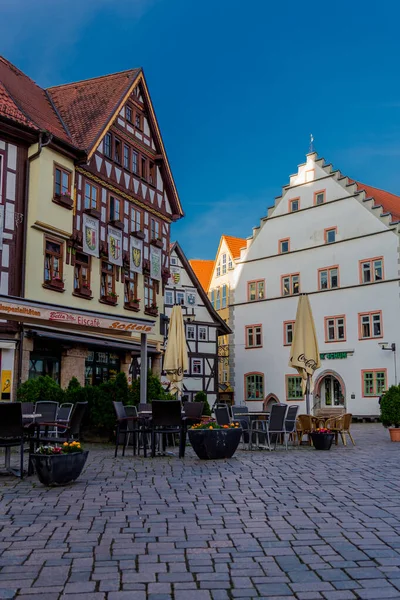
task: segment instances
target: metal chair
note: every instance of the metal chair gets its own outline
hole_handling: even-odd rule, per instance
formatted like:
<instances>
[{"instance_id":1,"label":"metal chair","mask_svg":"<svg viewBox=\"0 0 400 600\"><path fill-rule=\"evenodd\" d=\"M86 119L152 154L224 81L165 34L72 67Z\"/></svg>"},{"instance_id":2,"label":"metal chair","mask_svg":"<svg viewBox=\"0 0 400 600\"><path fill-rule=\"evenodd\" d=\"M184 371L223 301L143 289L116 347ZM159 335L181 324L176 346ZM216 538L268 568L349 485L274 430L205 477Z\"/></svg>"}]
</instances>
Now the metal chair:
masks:
<instances>
[{"instance_id":1,"label":"metal chair","mask_svg":"<svg viewBox=\"0 0 400 600\"><path fill-rule=\"evenodd\" d=\"M229 425L231 421L230 419L229 410L227 406L225 405L221 405L223 406L216 407L214 411L217 424L221 426L225 425Z\"/></svg>"},{"instance_id":2,"label":"metal chair","mask_svg":"<svg viewBox=\"0 0 400 600\"><path fill-rule=\"evenodd\" d=\"M34 403L32 402L21 402L22 417L24 418L24 415L30 415L34 413L35 407Z\"/></svg>"},{"instance_id":3,"label":"metal chair","mask_svg":"<svg viewBox=\"0 0 400 600\"><path fill-rule=\"evenodd\" d=\"M156 447L156 434L161 435L163 450L165 449L165 434L179 434L179 458L183 458L185 453L186 433L186 420L182 416L180 400L176 401L155 400L152 404L151 437L151 443L152 457L155 457Z\"/></svg>"},{"instance_id":4,"label":"metal chair","mask_svg":"<svg viewBox=\"0 0 400 600\"><path fill-rule=\"evenodd\" d=\"M290 440L291 436L295 441L296 437L297 415L299 409L299 405L290 405L288 408L286 417L285 422L285 432Z\"/></svg>"},{"instance_id":5,"label":"metal chair","mask_svg":"<svg viewBox=\"0 0 400 600\"><path fill-rule=\"evenodd\" d=\"M130 407L134 409L136 414L127 415L126 409L122 402L118 402L114 401L113 404L117 419L116 438L115 453L114 455L116 458L121 437L123 438L123 447L122 456L125 456L125 451L131 433L133 436L133 451L136 455L136 428L133 426L137 424L138 419L135 407Z\"/></svg>"},{"instance_id":6,"label":"metal chair","mask_svg":"<svg viewBox=\"0 0 400 600\"><path fill-rule=\"evenodd\" d=\"M49 424L52 424L55 429L57 424L56 422L58 409L59 405L58 402L48 401L38 401L35 405L35 413L42 416L35 418L35 424L38 425L46 424L42 430L41 426L40 431L44 430L44 434L48 436L49 430Z\"/></svg>"},{"instance_id":7,"label":"metal chair","mask_svg":"<svg viewBox=\"0 0 400 600\"><path fill-rule=\"evenodd\" d=\"M247 406L231 406L232 416L232 420L240 422L242 429L242 441L243 445L249 443L250 425L251 427L250 417L248 416L249 410Z\"/></svg>"},{"instance_id":8,"label":"metal chair","mask_svg":"<svg viewBox=\"0 0 400 600\"><path fill-rule=\"evenodd\" d=\"M287 449L287 441L285 424L288 408L288 406L284 404L277 404L272 406L269 420L257 421L252 422L250 436L250 450L252 446L253 433L256 433L258 436L263 435L267 442L267 446L270 451L272 450L271 445L271 437L274 444L274 449L276 449L278 438L280 434L283 435L286 449ZM261 428L257 427L261 424Z\"/></svg>"},{"instance_id":9,"label":"metal chair","mask_svg":"<svg viewBox=\"0 0 400 600\"><path fill-rule=\"evenodd\" d=\"M145 412L151 412L152 410L152 404L150 403L139 403L138 407L138 411L139 413L144 411Z\"/></svg>"},{"instance_id":10,"label":"metal chair","mask_svg":"<svg viewBox=\"0 0 400 600\"><path fill-rule=\"evenodd\" d=\"M201 422L201 418L203 413L204 402L186 402L184 405L184 411L185 417L189 420L191 424L193 424Z\"/></svg>"},{"instance_id":11,"label":"metal chair","mask_svg":"<svg viewBox=\"0 0 400 600\"><path fill-rule=\"evenodd\" d=\"M5 467L7 471L22 478L23 478L23 465L24 443L24 430L22 422L22 412L21 403L13 402L0 402L0 448L5 448ZM10 463L11 447L20 447L20 468L18 472L16 469L11 468Z\"/></svg>"}]
</instances>

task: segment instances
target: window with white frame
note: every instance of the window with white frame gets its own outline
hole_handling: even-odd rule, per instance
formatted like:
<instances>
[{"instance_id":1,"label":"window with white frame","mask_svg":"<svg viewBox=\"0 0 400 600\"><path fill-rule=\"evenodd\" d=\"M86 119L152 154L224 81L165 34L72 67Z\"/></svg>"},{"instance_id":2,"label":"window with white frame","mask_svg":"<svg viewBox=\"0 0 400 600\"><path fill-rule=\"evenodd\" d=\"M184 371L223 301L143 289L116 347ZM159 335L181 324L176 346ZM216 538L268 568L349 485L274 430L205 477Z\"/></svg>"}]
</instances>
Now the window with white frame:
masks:
<instances>
[{"instance_id":1,"label":"window with white frame","mask_svg":"<svg viewBox=\"0 0 400 600\"><path fill-rule=\"evenodd\" d=\"M345 341L346 336L345 333L345 315L340 315L342 316L325 317L325 332L326 342L336 342Z\"/></svg>"},{"instance_id":2,"label":"window with white frame","mask_svg":"<svg viewBox=\"0 0 400 600\"><path fill-rule=\"evenodd\" d=\"M222 257L222 274L226 274L227 268L227 258L226 254L223 254Z\"/></svg>"},{"instance_id":3,"label":"window with white frame","mask_svg":"<svg viewBox=\"0 0 400 600\"><path fill-rule=\"evenodd\" d=\"M192 374L197 375L202 375L203 371L203 363L202 359L195 358L191 358L191 368Z\"/></svg>"},{"instance_id":4,"label":"window with white frame","mask_svg":"<svg viewBox=\"0 0 400 600\"><path fill-rule=\"evenodd\" d=\"M168 305L172 305L174 304L173 297L173 291L171 290L166 290L165 293L165 304Z\"/></svg>"},{"instance_id":5,"label":"window with white frame","mask_svg":"<svg viewBox=\"0 0 400 600\"><path fill-rule=\"evenodd\" d=\"M217 265L216 272L216 277L219 277L221 275L221 271L220 260Z\"/></svg>"},{"instance_id":6,"label":"window with white frame","mask_svg":"<svg viewBox=\"0 0 400 600\"><path fill-rule=\"evenodd\" d=\"M300 203L300 199L298 198L296 198L289 201L289 208L290 212L297 212L299 209Z\"/></svg>"},{"instance_id":7,"label":"window with white frame","mask_svg":"<svg viewBox=\"0 0 400 600\"><path fill-rule=\"evenodd\" d=\"M246 333L246 348L262 348L262 325L251 325L245 327Z\"/></svg>"},{"instance_id":8,"label":"window with white frame","mask_svg":"<svg viewBox=\"0 0 400 600\"><path fill-rule=\"evenodd\" d=\"M131 207L131 231L133 232L137 232L142 230L142 212L136 208Z\"/></svg>"},{"instance_id":9,"label":"window with white frame","mask_svg":"<svg viewBox=\"0 0 400 600\"><path fill-rule=\"evenodd\" d=\"M293 338L294 329L295 321L287 321L283 323L284 329L284 345L287 346L292 344Z\"/></svg>"},{"instance_id":10,"label":"window with white frame","mask_svg":"<svg viewBox=\"0 0 400 600\"><path fill-rule=\"evenodd\" d=\"M170 260L171 265L175 265L176 266L178 264L177 259L176 257L171 257Z\"/></svg>"},{"instance_id":11,"label":"window with white frame","mask_svg":"<svg viewBox=\"0 0 400 600\"><path fill-rule=\"evenodd\" d=\"M221 308L226 308L227 306L227 285L223 285L222 288L222 297Z\"/></svg>"},{"instance_id":12,"label":"window with white frame","mask_svg":"<svg viewBox=\"0 0 400 600\"><path fill-rule=\"evenodd\" d=\"M282 295L285 296L298 294L300 290L300 274L291 274L289 275L282 276L281 280L282 290Z\"/></svg>"},{"instance_id":13,"label":"window with white frame","mask_svg":"<svg viewBox=\"0 0 400 600\"><path fill-rule=\"evenodd\" d=\"M264 299L265 295L265 280L258 280L254 281L251 281L247 283L248 289L248 299L250 302L259 300Z\"/></svg>"},{"instance_id":14,"label":"window with white frame","mask_svg":"<svg viewBox=\"0 0 400 600\"><path fill-rule=\"evenodd\" d=\"M334 243L336 240L337 229L336 227L332 227L334 228L325 229L325 241L327 244L332 243Z\"/></svg>"},{"instance_id":15,"label":"window with white frame","mask_svg":"<svg viewBox=\"0 0 400 600\"><path fill-rule=\"evenodd\" d=\"M279 252L280 254L289 252L289 249L290 239L288 238L280 240L279 241Z\"/></svg>"},{"instance_id":16,"label":"window with white frame","mask_svg":"<svg viewBox=\"0 0 400 600\"><path fill-rule=\"evenodd\" d=\"M374 259L371 259L360 261L360 267L361 283L368 283L383 280L383 258L382 257Z\"/></svg>"},{"instance_id":17,"label":"window with white frame","mask_svg":"<svg viewBox=\"0 0 400 600\"><path fill-rule=\"evenodd\" d=\"M233 269L233 265L231 256L229 256L228 259L228 270L232 270Z\"/></svg>"},{"instance_id":18,"label":"window with white frame","mask_svg":"<svg viewBox=\"0 0 400 600\"><path fill-rule=\"evenodd\" d=\"M324 203L325 201L325 191L315 192L314 199L315 205L320 205Z\"/></svg>"},{"instance_id":19,"label":"window with white frame","mask_svg":"<svg viewBox=\"0 0 400 600\"><path fill-rule=\"evenodd\" d=\"M211 290L210 293L210 300L213 308L216 308L215 301L215 290Z\"/></svg>"},{"instance_id":20,"label":"window with white frame","mask_svg":"<svg viewBox=\"0 0 400 600\"><path fill-rule=\"evenodd\" d=\"M359 331L360 335L359 339L368 339L379 338L383 336L382 329L382 314L380 310L376 312L364 313L359 314Z\"/></svg>"},{"instance_id":21,"label":"window with white frame","mask_svg":"<svg viewBox=\"0 0 400 600\"><path fill-rule=\"evenodd\" d=\"M186 336L188 340L194 340L195 338L195 326L193 325L187 325L186 332Z\"/></svg>"},{"instance_id":22,"label":"window with white frame","mask_svg":"<svg viewBox=\"0 0 400 600\"><path fill-rule=\"evenodd\" d=\"M176 291L176 303L179 305L184 305L185 303L185 292L181 291Z\"/></svg>"},{"instance_id":23,"label":"window with white frame","mask_svg":"<svg viewBox=\"0 0 400 600\"><path fill-rule=\"evenodd\" d=\"M334 266L335 267L330 267L319 269L319 290L338 288L339 286L339 271L338 267Z\"/></svg>"},{"instance_id":24,"label":"window with white frame","mask_svg":"<svg viewBox=\"0 0 400 600\"><path fill-rule=\"evenodd\" d=\"M198 326L198 337L200 341L206 341L208 340L207 333L207 327L205 326Z\"/></svg>"},{"instance_id":25,"label":"window with white frame","mask_svg":"<svg viewBox=\"0 0 400 600\"><path fill-rule=\"evenodd\" d=\"M216 291L216 307L215 305L216 310L220 310L221 308L221 292L220 288L217 288Z\"/></svg>"}]
</instances>

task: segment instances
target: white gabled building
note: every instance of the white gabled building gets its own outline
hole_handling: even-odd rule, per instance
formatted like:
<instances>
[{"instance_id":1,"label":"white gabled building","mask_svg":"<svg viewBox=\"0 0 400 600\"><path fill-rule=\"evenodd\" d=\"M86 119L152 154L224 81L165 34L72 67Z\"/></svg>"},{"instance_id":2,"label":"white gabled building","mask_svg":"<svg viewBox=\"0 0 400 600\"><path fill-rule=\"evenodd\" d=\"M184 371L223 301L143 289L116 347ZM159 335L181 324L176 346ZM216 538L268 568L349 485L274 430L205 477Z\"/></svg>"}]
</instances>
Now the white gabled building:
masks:
<instances>
[{"instance_id":1,"label":"white gabled building","mask_svg":"<svg viewBox=\"0 0 400 600\"><path fill-rule=\"evenodd\" d=\"M399 246L400 197L356 182L336 171L315 153L310 153L290 181L253 234L235 272L236 277L233 325L235 400L257 410L273 397L282 402L300 403L300 412L305 412L305 405L296 371L288 367L290 346L299 293L309 293L321 354L321 367L315 374L315 389L311 404L315 408L343 407L356 416L373 416L379 413L378 399L382 391L397 381L396 366L396 346L400 348ZM383 351L384 342L389 351Z\"/></svg>"},{"instance_id":2,"label":"white gabled building","mask_svg":"<svg viewBox=\"0 0 400 600\"><path fill-rule=\"evenodd\" d=\"M173 305L177 304L181 305L184 317L189 363L189 371L184 377L183 393L189 401L193 400L195 395L199 391L204 391L211 407L217 399L218 385L218 336L227 335L231 332L228 326L213 308L207 295L178 243L171 244L170 257L170 267L171 275L165 288L164 299L164 310L166 317L170 317ZM164 385L168 385L168 381L163 376L162 381Z\"/></svg>"}]
</instances>

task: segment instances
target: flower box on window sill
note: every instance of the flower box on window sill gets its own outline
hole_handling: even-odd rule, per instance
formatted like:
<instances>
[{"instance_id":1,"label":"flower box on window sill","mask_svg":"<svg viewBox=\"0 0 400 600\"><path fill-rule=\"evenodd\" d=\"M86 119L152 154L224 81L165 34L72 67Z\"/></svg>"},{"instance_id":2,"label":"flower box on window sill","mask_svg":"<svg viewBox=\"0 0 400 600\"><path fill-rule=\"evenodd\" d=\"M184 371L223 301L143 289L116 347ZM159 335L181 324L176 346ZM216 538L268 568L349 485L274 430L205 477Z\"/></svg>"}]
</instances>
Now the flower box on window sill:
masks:
<instances>
[{"instance_id":1,"label":"flower box on window sill","mask_svg":"<svg viewBox=\"0 0 400 600\"><path fill-rule=\"evenodd\" d=\"M140 300L130 300L124 304L124 308L128 309L129 310L136 311L136 312L140 311Z\"/></svg>"},{"instance_id":2,"label":"flower box on window sill","mask_svg":"<svg viewBox=\"0 0 400 600\"><path fill-rule=\"evenodd\" d=\"M151 244L158 248L162 249L163 248L163 244L161 239L159 238L155 239L153 239L151 240Z\"/></svg>"},{"instance_id":3,"label":"flower box on window sill","mask_svg":"<svg viewBox=\"0 0 400 600\"><path fill-rule=\"evenodd\" d=\"M85 210L84 208L84 213L88 215L94 217L92 218L100 219L101 214L100 211L94 208L86 208Z\"/></svg>"},{"instance_id":4,"label":"flower box on window sill","mask_svg":"<svg viewBox=\"0 0 400 600\"><path fill-rule=\"evenodd\" d=\"M146 306L145 309L145 314L153 316L158 316L158 307L156 306Z\"/></svg>"},{"instance_id":5,"label":"flower box on window sill","mask_svg":"<svg viewBox=\"0 0 400 600\"><path fill-rule=\"evenodd\" d=\"M122 222L119 220L110 220L109 223L112 226L118 229L123 230L124 226Z\"/></svg>"},{"instance_id":6,"label":"flower box on window sill","mask_svg":"<svg viewBox=\"0 0 400 600\"><path fill-rule=\"evenodd\" d=\"M53 199L53 201L63 207L68 209L72 209L73 205L73 200L70 194L68 192L67 194L55 195Z\"/></svg>"},{"instance_id":7,"label":"flower box on window sill","mask_svg":"<svg viewBox=\"0 0 400 600\"><path fill-rule=\"evenodd\" d=\"M43 287L54 290L55 291L64 291L64 283L62 279L58 278L54 278L50 280L45 280L44 284L43 282Z\"/></svg>"},{"instance_id":8,"label":"flower box on window sill","mask_svg":"<svg viewBox=\"0 0 400 600\"><path fill-rule=\"evenodd\" d=\"M131 235L139 239L143 240L145 239L145 235L143 231L139 230L140 231L135 231L131 233Z\"/></svg>"},{"instance_id":9,"label":"flower box on window sill","mask_svg":"<svg viewBox=\"0 0 400 600\"><path fill-rule=\"evenodd\" d=\"M105 303L111 305L116 305L118 300L118 296L115 294L113 295L107 295L101 296L100 302Z\"/></svg>"},{"instance_id":10,"label":"flower box on window sill","mask_svg":"<svg viewBox=\"0 0 400 600\"><path fill-rule=\"evenodd\" d=\"M92 294L90 287L83 285L78 287L74 290L74 292L75 294L89 298L93 295Z\"/></svg>"}]
</instances>

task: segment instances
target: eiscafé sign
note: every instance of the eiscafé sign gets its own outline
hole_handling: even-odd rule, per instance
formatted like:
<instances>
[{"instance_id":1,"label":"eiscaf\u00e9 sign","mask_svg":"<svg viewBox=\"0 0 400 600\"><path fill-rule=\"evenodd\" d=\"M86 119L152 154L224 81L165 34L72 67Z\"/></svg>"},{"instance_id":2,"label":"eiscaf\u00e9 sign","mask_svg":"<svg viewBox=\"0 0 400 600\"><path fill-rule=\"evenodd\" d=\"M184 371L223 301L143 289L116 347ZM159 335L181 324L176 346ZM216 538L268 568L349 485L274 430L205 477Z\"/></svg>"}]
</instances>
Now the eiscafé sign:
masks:
<instances>
[{"instance_id":1,"label":"eiscaf\u00e9 sign","mask_svg":"<svg viewBox=\"0 0 400 600\"><path fill-rule=\"evenodd\" d=\"M101 316L97 317L77 312L67 312L63 310L56 310L38 305L7 302L0 301L0 316L6 316L9 320L28 321L44 321L94 329L113 330L121 332L144 333L150 333L153 329L153 323L136 322L133 320L127 320Z\"/></svg>"}]
</instances>

